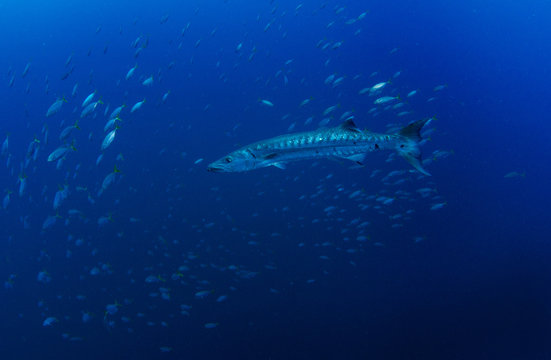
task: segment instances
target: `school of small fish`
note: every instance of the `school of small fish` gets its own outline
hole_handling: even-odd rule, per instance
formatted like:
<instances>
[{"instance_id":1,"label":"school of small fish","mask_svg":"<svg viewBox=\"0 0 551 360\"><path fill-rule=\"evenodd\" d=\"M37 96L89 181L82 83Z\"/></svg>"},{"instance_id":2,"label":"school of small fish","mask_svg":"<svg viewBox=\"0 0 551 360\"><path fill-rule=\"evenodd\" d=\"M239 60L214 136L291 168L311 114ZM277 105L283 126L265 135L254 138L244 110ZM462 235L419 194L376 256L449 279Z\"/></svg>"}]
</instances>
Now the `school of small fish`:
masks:
<instances>
[{"instance_id":1,"label":"school of small fish","mask_svg":"<svg viewBox=\"0 0 551 360\"><path fill-rule=\"evenodd\" d=\"M7 179L1 208L15 222L6 242L17 243L22 236L36 236L42 243L30 256L35 264L32 280L20 275L29 272L12 265L4 280L4 288L14 292L23 281L35 281L48 291L35 295L40 315L36 323L70 341L87 341L80 328L96 323L108 329L137 332L141 326L167 328L174 322L198 321L197 331L215 331L224 326L222 311L230 311L235 301L245 301L239 292L245 282L253 282L271 296L283 296L285 286L316 286L329 271L328 263L354 267L371 248L385 246L385 238L372 230L374 223L385 223L386 231L416 244L426 238L425 234L406 231L418 211L444 211L450 206L437 189L437 175L429 178L405 165L393 151L368 164L337 164L322 159L283 170L269 168L258 174L214 175L205 171L205 165L221 154L209 150L209 138L202 148L177 140L149 148L159 133L200 131L201 123L207 123L212 110L224 107L213 96L202 103L187 103L185 92L165 86L175 67L188 67L188 79L200 75L192 71L199 54L211 52L210 71L231 102L239 101L244 114L226 112L225 127L209 129L226 148L246 142L245 117L263 118L260 123L270 123L268 136L333 126L352 120L360 127L381 128L392 134L411 121L438 115L418 110L445 96L447 85L433 84L428 88L410 85L401 79L407 68L348 74L334 64L339 55L348 45L343 36L367 36L361 31L370 13L352 13L348 8L300 4L292 7L271 3L269 11L259 10L246 32L220 49L212 45L224 23L206 30L194 27L194 14L183 20L164 15L155 26L174 26L170 42L141 31L139 22L122 26L116 35L128 45L118 51L126 55L126 67L106 69L81 65L91 56L111 57L107 41L100 50L91 46L88 53L72 51L61 56L57 70L44 73L35 61L15 65L7 71L6 88L42 99L45 106L31 115L30 129L12 129L3 139L1 151ZM325 69L323 74L300 74L300 54L290 54L275 67L265 66L251 78L239 78L233 73L270 57L274 37L284 43L293 39L285 24L300 20L301 16L323 16L329 18L316 43L307 44ZM271 246L279 241L320 265L307 269L308 276L298 275L278 284L262 281L286 265L273 260ZM438 124L436 119L423 133L424 154L422 168L437 169L433 164L453 156L453 150L430 148L428 143ZM146 149L151 159L167 170L164 174L152 174L146 161L141 169L129 165L140 161L133 155L137 148ZM249 199L243 199L224 182L234 175L248 188ZM305 226L331 235L333 240L314 236L296 242L296 235ZM232 84L248 83L258 93L232 96ZM187 204L187 198L200 186L206 206ZM194 115L187 119L170 118L170 109L182 107ZM112 254L104 240L125 244L126 254ZM159 42L170 49L161 59L147 51ZM171 308L171 317L159 319L154 313L157 307ZM79 289L66 289L63 282L77 279L84 285ZM118 73L108 84L97 80L106 71ZM63 274L53 270L62 263L79 272ZM311 84L329 95L323 97L304 90ZM159 344L159 352L172 352L179 344ZM65 246L62 254L53 250L52 236ZM212 316L192 320L195 311L201 314L212 308ZM238 206L241 201L264 206L244 210ZM120 206L136 206L135 213L121 213ZM99 26L85 42L104 34ZM272 229L255 225L255 219L263 219ZM520 173L510 172L504 178L525 177ZM142 140L127 135L142 130ZM296 96L293 104L288 102L290 88ZM143 187L143 178L151 179L151 187ZM145 198L152 208L139 208ZM105 288L108 282L118 283L118 288ZM354 97L354 105L342 99L347 96ZM143 260L138 262L125 261L124 256ZM400 50L390 47L388 57ZM175 227L183 237L173 237ZM368 107L357 111L360 104Z\"/></svg>"}]
</instances>

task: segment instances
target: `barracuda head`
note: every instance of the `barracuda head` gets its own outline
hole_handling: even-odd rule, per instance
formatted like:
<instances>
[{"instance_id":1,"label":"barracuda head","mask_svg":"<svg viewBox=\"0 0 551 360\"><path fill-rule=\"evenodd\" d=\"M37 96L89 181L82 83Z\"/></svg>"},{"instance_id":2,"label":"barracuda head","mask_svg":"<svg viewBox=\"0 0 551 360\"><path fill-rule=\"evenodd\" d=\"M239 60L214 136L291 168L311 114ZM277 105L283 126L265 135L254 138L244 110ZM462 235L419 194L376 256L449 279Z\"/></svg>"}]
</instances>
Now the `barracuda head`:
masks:
<instances>
[{"instance_id":1,"label":"barracuda head","mask_svg":"<svg viewBox=\"0 0 551 360\"><path fill-rule=\"evenodd\" d=\"M256 157L253 152L249 149L246 148L237 150L218 160L208 165L207 170L210 172L243 172L252 170L257 167L257 161Z\"/></svg>"}]
</instances>

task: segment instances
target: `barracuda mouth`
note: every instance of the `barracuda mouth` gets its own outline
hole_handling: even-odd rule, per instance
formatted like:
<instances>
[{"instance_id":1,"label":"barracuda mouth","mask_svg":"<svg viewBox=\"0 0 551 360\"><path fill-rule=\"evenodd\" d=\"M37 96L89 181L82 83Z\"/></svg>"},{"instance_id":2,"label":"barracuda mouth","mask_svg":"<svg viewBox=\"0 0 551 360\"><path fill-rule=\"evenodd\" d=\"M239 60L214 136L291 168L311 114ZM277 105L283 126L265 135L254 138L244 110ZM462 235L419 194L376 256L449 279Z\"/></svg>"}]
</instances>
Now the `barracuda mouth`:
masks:
<instances>
[{"instance_id":1,"label":"barracuda mouth","mask_svg":"<svg viewBox=\"0 0 551 360\"><path fill-rule=\"evenodd\" d=\"M207 169L208 172L222 172L224 171L223 168L222 168L212 164L208 166Z\"/></svg>"}]
</instances>

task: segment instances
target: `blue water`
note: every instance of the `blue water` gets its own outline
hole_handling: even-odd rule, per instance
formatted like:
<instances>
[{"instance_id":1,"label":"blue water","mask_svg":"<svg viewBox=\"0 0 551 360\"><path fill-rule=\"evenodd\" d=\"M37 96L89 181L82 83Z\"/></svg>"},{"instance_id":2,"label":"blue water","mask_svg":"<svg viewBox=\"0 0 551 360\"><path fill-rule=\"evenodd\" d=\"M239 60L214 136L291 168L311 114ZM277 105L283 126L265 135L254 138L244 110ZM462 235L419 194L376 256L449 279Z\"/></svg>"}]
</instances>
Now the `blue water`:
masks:
<instances>
[{"instance_id":1,"label":"blue water","mask_svg":"<svg viewBox=\"0 0 551 360\"><path fill-rule=\"evenodd\" d=\"M551 5L544 1L429 2L395 1L197 1L177 2L160 0L155 2L72 2L4 1L0 3L0 110L0 141L9 138L0 173L1 198L9 197L0 211L1 359L229 358L234 359L551 359L550 220L550 114ZM423 155L430 178L415 172L407 162L390 152L370 153L361 169L347 160L290 163L285 171L272 167L245 173L222 174L206 172L207 164L248 143L294 131L314 131L325 117L329 127L338 125L347 110L360 128L382 133L422 118L435 117L424 132ZM102 152L103 128L113 109L124 104L114 142ZM60 163L47 161L49 154L63 144L58 134L79 119L79 125L65 143L75 146ZM83 100L93 91L102 102L90 116L80 119ZM44 116L50 105L63 96L67 101L56 115ZM55 193L65 186L69 196L54 210ZM373 105L380 96L397 96L389 105ZM102 182L117 167L114 182L102 190ZM367 88L388 81L383 90L371 96ZM36 156L27 152L34 138L38 139ZM144 106L131 114L131 106L145 98ZM133 77L125 79L127 72L137 64ZM28 184L20 195L21 177ZM141 85L151 75L152 86Z\"/></svg>"}]
</instances>

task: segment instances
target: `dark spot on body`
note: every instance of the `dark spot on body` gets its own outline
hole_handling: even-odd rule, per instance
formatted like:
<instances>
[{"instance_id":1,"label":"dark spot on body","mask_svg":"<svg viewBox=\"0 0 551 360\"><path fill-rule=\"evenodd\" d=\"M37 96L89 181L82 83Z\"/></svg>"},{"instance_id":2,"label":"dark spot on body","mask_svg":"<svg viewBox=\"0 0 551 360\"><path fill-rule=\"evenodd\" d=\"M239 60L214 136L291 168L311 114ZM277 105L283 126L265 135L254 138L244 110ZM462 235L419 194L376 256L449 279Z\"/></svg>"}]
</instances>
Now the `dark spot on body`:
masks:
<instances>
[{"instance_id":1,"label":"dark spot on body","mask_svg":"<svg viewBox=\"0 0 551 360\"><path fill-rule=\"evenodd\" d=\"M246 150L252 157L256 159L256 155L249 149L246 149Z\"/></svg>"},{"instance_id":2,"label":"dark spot on body","mask_svg":"<svg viewBox=\"0 0 551 360\"><path fill-rule=\"evenodd\" d=\"M375 144L375 149L379 149L379 145L377 144Z\"/></svg>"}]
</instances>

